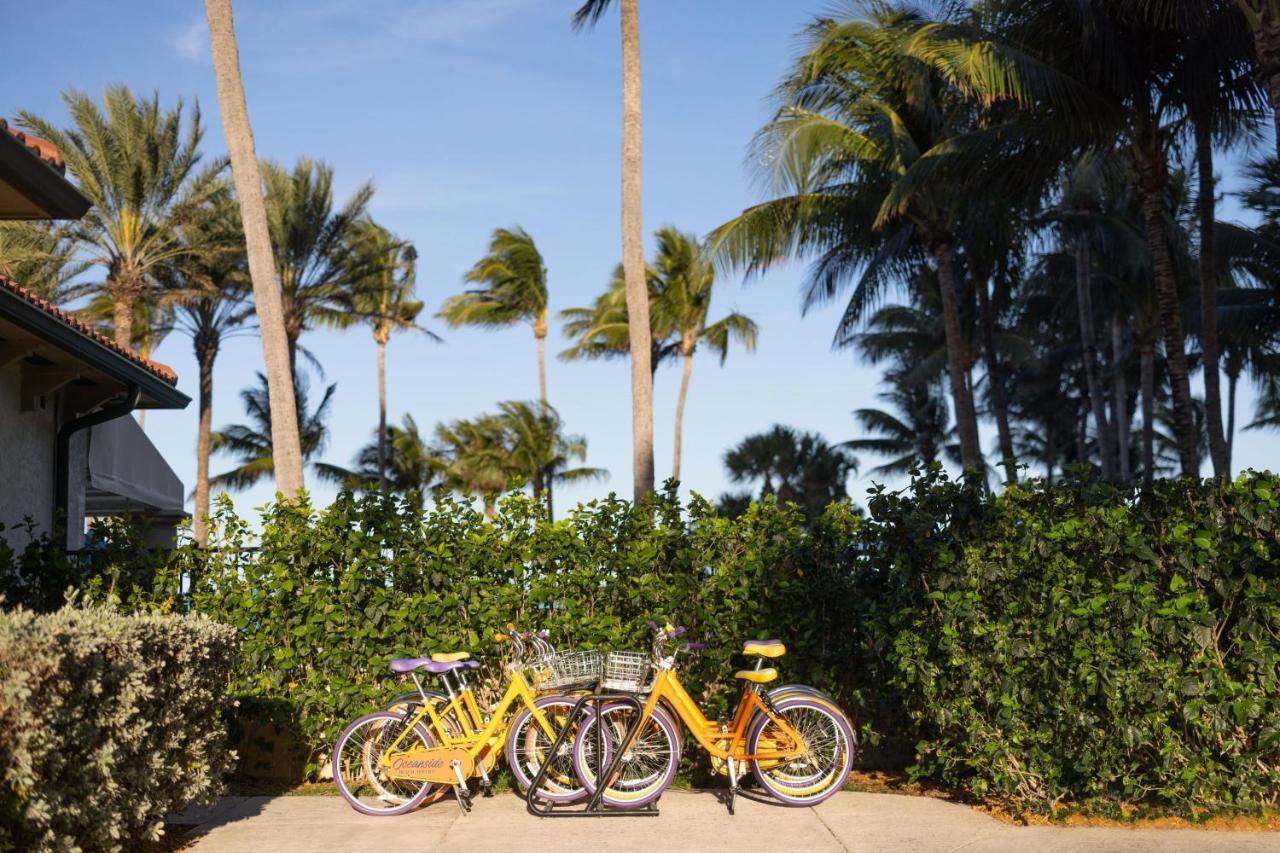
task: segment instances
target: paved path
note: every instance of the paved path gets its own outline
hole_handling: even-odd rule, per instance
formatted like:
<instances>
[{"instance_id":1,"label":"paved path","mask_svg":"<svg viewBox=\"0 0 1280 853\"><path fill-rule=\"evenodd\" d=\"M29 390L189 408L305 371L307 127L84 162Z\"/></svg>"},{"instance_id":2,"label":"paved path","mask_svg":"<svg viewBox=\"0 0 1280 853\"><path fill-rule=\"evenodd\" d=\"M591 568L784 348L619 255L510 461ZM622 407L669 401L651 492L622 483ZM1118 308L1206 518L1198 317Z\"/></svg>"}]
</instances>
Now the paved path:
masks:
<instances>
[{"instance_id":1,"label":"paved path","mask_svg":"<svg viewBox=\"0 0 1280 853\"><path fill-rule=\"evenodd\" d=\"M669 792L660 801L661 816L588 819L538 819L526 813L523 800L510 793L476 801L471 815L462 818L452 798L399 817L366 817L355 812L337 797L264 797L226 798L210 809L192 809L179 819L183 825L197 824L196 853L259 851L314 853L379 850L461 853L504 850L525 853L560 853L567 850L642 851L646 853L730 851L740 853L776 851L872 851L888 853L1022 853L1026 851L1112 853L1280 853L1280 833L1249 833L1167 830L1023 827L1007 826L964 806L930 798L843 792L815 809L792 809L740 797L736 816L730 816L713 792Z\"/></svg>"}]
</instances>

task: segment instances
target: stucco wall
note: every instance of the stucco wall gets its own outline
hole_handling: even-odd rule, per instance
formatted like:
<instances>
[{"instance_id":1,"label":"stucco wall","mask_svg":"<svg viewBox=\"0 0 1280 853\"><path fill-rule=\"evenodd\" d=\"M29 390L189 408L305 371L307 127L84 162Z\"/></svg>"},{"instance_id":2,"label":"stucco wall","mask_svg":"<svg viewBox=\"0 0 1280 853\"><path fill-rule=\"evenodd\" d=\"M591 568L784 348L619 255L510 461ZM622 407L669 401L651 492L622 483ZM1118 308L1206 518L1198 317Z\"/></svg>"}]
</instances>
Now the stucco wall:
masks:
<instances>
[{"instance_id":1,"label":"stucco wall","mask_svg":"<svg viewBox=\"0 0 1280 853\"><path fill-rule=\"evenodd\" d=\"M50 530L54 497L54 460L56 436L54 402L50 399L47 410L20 412L20 381L19 362L0 368L0 523L7 529L0 534L16 547L24 546L28 540L27 533L11 529L29 515L39 526L39 533Z\"/></svg>"}]
</instances>

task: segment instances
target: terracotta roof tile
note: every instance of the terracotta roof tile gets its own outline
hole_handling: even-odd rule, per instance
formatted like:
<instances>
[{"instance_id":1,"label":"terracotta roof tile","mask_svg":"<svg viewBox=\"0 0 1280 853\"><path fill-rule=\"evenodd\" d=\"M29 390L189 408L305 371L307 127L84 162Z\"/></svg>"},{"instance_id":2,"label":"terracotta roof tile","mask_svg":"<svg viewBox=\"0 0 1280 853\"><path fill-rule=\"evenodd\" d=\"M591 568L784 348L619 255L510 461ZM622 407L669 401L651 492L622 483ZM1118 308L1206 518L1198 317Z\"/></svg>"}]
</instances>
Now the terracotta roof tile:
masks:
<instances>
[{"instance_id":1,"label":"terracotta roof tile","mask_svg":"<svg viewBox=\"0 0 1280 853\"><path fill-rule=\"evenodd\" d=\"M61 309L29 290L0 275L0 290L7 291L35 306L75 330L125 357L170 384L176 386L177 376L173 369L163 364L143 357L130 348L122 346L112 339L96 330L73 315Z\"/></svg>"},{"instance_id":2,"label":"terracotta roof tile","mask_svg":"<svg viewBox=\"0 0 1280 853\"><path fill-rule=\"evenodd\" d=\"M61 174L65 174L65 164L57 147L52 143L41 138L9 126L5 119L0 118L0 130L5 130L19 141L34 155Z\"/></svg>"}]
</instances>

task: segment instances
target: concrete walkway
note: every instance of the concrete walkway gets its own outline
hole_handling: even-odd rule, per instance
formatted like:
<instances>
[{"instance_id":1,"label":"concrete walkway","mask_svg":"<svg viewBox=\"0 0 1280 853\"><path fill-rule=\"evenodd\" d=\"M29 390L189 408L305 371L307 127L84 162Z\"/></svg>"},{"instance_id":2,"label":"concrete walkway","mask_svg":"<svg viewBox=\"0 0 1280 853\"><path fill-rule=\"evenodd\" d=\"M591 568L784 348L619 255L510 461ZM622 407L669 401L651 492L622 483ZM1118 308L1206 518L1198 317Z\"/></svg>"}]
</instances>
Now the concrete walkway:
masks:
<instances>
[{"instance_id":1,"label":"concrete walkway","mask_svg":"<svg viewBox=\"0 0 1280 853\"><path fill-rule=\"evenodd\" d=\"M757 851L884 851L888 853L1022 853L1026 851L1088 851L1092 853L1280 853L1280 833L1248 833L1170 830L1021 827L1007 826L962 805L922 797L842 792L815 809L791 809L740 796L736 816L730 816L713 792L668 792L660 801L661 816L588 819L538 819L526 813L523 800L510 793L476 801L471 815L462 818L454 800L446 799L401 817L362 817L337 797L249 797L224 799L212 808L192 809L174 821L184 830L194 826L196 853L259 851L314 853L363 850L547 853L569 850L640 851L647 853L727 851L746 853Z\"/></svg>"}]
</instances>

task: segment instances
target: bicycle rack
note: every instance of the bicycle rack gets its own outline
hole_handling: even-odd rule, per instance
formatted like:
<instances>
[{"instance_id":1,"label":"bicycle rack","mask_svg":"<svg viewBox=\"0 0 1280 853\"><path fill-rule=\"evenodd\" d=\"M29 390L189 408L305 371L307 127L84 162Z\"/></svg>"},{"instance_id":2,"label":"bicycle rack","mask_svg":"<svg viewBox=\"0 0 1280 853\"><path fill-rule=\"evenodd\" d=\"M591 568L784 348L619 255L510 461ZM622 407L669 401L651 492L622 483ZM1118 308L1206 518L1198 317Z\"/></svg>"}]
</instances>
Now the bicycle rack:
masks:
<instances>
[{"instance_id":1,"label":"bicycle rack","mask_svg":"<svg viewBox=\"0 0 1280 853\"><path fill-rule=\"evenodd\" d=\"M609 780L617 773L623 760L625 750L617 750L606 769L601 767L603 756L603 724L598 722L595 726L596 749L594 754L597 788L582 809L556 808L557 804L539 799L537 794L550 769L550 760L542 763L525 796L527 809L533 816L562 818L632 816L656 816L660 813L654 805L633 809L612 808L602 801ZM547 754L554 757L563 746L579 717L585 717L588 706L593 706L598 720L602 720L601 711L606 702L621 702L631 706L636 712L622 742L629 744L639 729L644 706L633 696L623 694L593 693L581 697L574 705Z\"/></svg>"}]
</instances>

